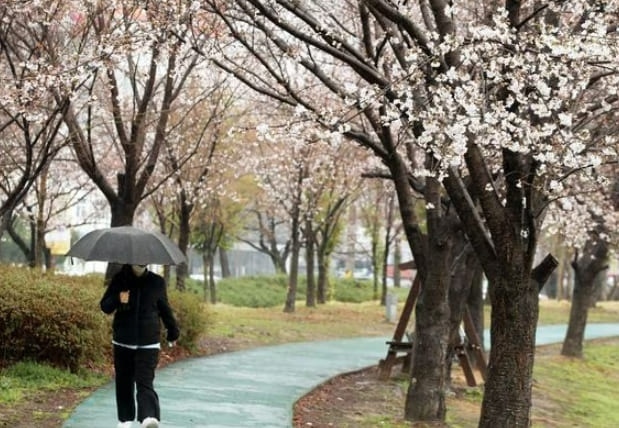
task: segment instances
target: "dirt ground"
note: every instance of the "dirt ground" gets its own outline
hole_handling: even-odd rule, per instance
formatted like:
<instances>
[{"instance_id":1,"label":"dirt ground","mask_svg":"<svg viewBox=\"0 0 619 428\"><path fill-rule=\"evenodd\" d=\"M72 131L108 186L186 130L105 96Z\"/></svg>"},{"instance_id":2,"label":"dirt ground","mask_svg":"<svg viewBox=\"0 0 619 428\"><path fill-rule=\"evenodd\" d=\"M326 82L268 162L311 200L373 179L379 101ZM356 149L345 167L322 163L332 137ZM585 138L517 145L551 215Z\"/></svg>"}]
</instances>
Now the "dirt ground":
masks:
<instances>
[{"instance_id":1,"label":"dirt ground","mask_svg":"<svg viewBox=\"0 0 619 428\"><path fill-rule=\"evenodd\" d=\"M481 389L467 387L464 374L455 363L452 369L452 385L447 397L447 424L427 424L406 422L403 417L408 380L399 367L394 367L391 378L387 381L378 380L378 369L375 365L366 369L337 376L322 384L301 398L295 405L293 419L295 428L326 428L330 427L347 428L374 428L380 426L392 428L415 427L446 427L450 426L475 427L479 419L482 394ZM556 428L571 426L563 417L563 410L553 400L546 396L544 389L534 381L532 399L533 403L532 420L533 425ZM555 358L560 352L560 344L537 347L536 358ZM619 337L590 341L597 343L619 344ZM481 381L480 373L475 372L476 380Z\"/></svg>"},{"instance_id":2,"label":"dirt ground","mask_svg":"<svg viewBox=\"0 0 619 428\"><path fill-rule=\"evenodd\" d=\"M378 370L375 366L366 369L338 376L328 381L300 399L294 407L294 424L295 428L320 427L363 427L361 420L371 419L373 415L397 415L403 412L403 404L405 399L404 390L395 377L385 383L378 380ZM369 427L374 425L364 425Z\"/></svg>"}]
</instances>

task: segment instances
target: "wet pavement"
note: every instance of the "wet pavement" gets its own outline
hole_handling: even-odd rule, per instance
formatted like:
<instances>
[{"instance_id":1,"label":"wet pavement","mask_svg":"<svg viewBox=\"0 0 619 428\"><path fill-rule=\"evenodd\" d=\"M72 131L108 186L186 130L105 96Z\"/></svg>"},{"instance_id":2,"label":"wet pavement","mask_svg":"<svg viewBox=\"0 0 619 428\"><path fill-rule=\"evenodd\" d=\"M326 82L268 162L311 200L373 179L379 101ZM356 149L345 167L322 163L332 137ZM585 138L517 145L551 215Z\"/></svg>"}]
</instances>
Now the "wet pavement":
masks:
<instances>
[{"instance_id":1,"label":"wet pavement","mask_svg":"<svg viewBox=\"0 0 619 428\"><path fill-rule=\"evenodd\" d=\"M387 348L385 342L389 338L379 337L310 342L271 346L180 361L158 371L155 380L155 386L161 402L162 428L273 427L291 427L293 403L317 385L338 374L377 364L386 354ZM109 383L96 391L78 406L62 427L66 428L114 428L117 422L113 383ZM562 342L565 334L566 325L538 327L537 345ZM586 331L586 339L619 336L619 324L588 324ZM484 343L489 344L488 331ZM137 428L139 424L134 422L133 426Z\"/></svg>"}]
</instances>

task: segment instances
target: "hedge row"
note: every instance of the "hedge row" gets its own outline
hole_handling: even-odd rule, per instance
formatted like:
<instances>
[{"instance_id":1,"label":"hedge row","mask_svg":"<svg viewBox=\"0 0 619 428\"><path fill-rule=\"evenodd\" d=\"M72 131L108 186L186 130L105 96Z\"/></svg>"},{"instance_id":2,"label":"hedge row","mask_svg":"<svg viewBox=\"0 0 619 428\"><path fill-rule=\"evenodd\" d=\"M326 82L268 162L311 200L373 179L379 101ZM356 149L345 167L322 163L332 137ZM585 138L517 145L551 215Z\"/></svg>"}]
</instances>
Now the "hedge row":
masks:
<instances>
[{"instance_id":1,"label":"hedge row","mask_svg":"<svg viewBox=\"0 0 619 428\"><path fill-rule=\"evenodd\" d=\"M221 279L217 283L217 293L218 301L229 305L244 307L270 307L284 304L286 297L288 285L288 278L284 275L267 275L261 276L234 277ZM330 287L327 298L335 301L355 303L374 300L374 291L372 281L364 280L337 278L330 278ZM202 298L204 297L204 289L202 281L187 279L186 284L187 288ZM299 301L305 299L306 293L306 277L300 275L297 290L296 297Z\"/></svg>"},{"instance_id":2,"label":"hedge row","mask_svg":"<svg viewBox=\"0 0 619 428\"><path fill-rule=\"evenodd\" d=\"M103 278L99 275L76 277L60 275L47 275L31 269L0 266L0 360L5 362L25 359L44 362L76 371L85 364L101 362L110 348L111 334L111 317L102 313L98 307L103 290ZM181 326L180 345L190 349L194 348L206 322L204 309L196 297L172 292L169 299Z\"/></svg>"}]
</instances>

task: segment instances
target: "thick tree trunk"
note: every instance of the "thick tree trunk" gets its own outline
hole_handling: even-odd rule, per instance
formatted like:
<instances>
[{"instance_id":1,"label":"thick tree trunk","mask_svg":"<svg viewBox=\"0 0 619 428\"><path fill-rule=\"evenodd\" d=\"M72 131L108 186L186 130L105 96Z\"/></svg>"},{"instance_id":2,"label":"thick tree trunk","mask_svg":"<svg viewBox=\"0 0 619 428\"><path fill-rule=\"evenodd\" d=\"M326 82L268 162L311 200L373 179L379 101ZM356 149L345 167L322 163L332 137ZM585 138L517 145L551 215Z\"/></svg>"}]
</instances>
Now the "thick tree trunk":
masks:
<instances>
[{"instance_id":1,"label":"thick tree trunk","mask_svg":"<svg viewBox=\"0 0 619 428\"><path fill-rule=\"evenodd\" d=\"M219 248L219 252L221 269L221 277L223 278L227 278L231 276L231 272L229 259L228 255L227 250L226 250L220 246Z\"/></svg>"},{"instance_id":2,"label":"thick tree trunk","mask_svg":"<svg viewBox=\"0 0 619 428\"><path fill-rule=\"evenodd\" d=\"M518 267L523 263L513 263L511 269L506 267L494 283L490 283L490 296L492 304L491 325L491 345L488 369L479 427L484 428L509 427L530 427L532 375L534 359L536 329L538 317L538 301L539 285L530 279L530 273L525 269L519 271Z\"/></svg>"},{"instance_id":3,"label":"thick tree trunk","mask_svg":"<svg viewBox=\"0 0 619 428\"><path fill-rule=\"evenodd\" d=\"M306 307L316 307L316 285L314 269L315 261L314 240L312 236L311 223L309 220L306 224L306 280L307 284L306 293Z\"/></svg>"},{"instance_id":4,"label":"thick tree trunk","mask_svg":"<svg viewBox=\"0 0 619 428\"><path fill-rule=\"evenodd\" d=\"M124 201L120 199L113 200L115 201L110 201L111 211L111 227L128 226L132 225L137 205L133 204L128 204ZM120 269L122 264L108 263L105 276L104 284L107 285L112 278ZM122 188L122 186L119 182L119 187ZM119 176L119 181L123 180Z\"/></svg>"},{"instance_id":5,"label":"thick tree trunk","mask_svg":"<svg viewBox=\"0 0 619 428\"><path fill-rule=\"evenodd\" d=\"M405 413L405 419L412 421L444 421L446 412L446 402L447 374L446 361L449 343L449 309L448 298L449 286L448 245L429 244L429 259L433 263L428 265L426 277L422 285L416 308L416 321L411 378L406 400Z\"/></svg>"}]
</instances>

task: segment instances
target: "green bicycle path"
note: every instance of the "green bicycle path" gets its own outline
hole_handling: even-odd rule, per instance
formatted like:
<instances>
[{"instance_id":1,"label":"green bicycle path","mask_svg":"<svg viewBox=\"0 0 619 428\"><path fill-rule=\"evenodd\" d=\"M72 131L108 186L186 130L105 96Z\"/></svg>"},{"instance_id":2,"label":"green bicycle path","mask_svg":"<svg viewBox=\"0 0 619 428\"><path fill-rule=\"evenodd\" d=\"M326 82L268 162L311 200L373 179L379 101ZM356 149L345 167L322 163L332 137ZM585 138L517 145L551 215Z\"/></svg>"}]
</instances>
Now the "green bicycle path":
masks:
<instances>
[{"instance_id":1,"label":"green bicycle path","mask_svg":"<svg viewBox=\"0 0 619 428\"><path fill-rule=\"evenodd\" d=\"M295 401L317 385L340 373L355 370L376 364L386 353L385 337L296 343L258 348L184 360L170 365L158 371L155 382L161 405L162 428L292 427L292 408ZM66 428L111 428L116 426L116 412L113 381L96 391L78 406L62 427ZM565 334L566 325L539 326L537 334L537 345L562 342ZM619 324L589 324L586 329L586 339L615 336L619 335ZM137 428L139 423L134 422L133 426Z\"/></svg>"}]
</instances>

